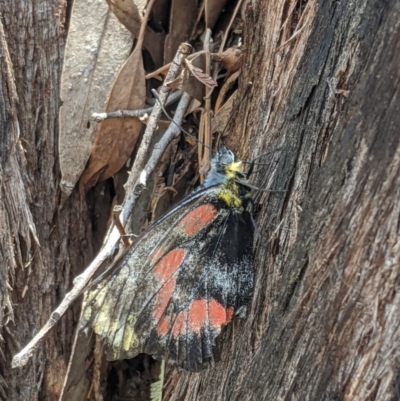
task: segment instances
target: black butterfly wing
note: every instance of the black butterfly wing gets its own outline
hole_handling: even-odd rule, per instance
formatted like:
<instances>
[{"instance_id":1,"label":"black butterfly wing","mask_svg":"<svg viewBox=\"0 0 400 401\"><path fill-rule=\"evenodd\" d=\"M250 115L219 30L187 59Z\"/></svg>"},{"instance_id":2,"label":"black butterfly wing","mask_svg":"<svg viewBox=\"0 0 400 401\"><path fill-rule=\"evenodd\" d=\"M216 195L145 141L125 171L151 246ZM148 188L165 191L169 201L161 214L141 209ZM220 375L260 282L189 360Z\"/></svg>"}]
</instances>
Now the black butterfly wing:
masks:
<instances>
[{"instance_id":1,"label":"black butterfly wing","mask_svg":"<svg viewBox=\"0 0 400 401\"><path fill-rule=\"evenodd\" d=\"M118 261L113 274L101 280L96 287L88 292L85 303L82 326L91 325L103 339L108 359L112 360L133 357L142 352L165 358L189 370L199 370L212 360L215 340L224 324L228 323L239 307L246 304L252 293L253 281L252 255L253 229L249 212L241 209L229 208L217 198L215 187L195 193L180 203L146 232L144 236Z\"/></svg>"}]
</instances>

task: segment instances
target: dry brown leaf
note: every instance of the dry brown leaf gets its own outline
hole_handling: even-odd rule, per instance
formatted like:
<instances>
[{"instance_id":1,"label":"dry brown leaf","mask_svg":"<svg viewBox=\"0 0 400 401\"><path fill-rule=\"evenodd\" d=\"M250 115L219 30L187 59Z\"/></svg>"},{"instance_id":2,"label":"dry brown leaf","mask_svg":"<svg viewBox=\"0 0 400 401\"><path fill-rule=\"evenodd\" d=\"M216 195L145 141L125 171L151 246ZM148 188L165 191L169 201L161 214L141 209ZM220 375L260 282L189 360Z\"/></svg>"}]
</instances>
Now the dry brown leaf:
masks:
<instances>
[{"instance_id":1,"label":"dry brown leaf","mask_svg":"<svg viewBox=\"0 0 400 401\"><path fill-rule=\"evenodd\" d=\"M191 73L195 78L206 86L211 89L217 86L219 85L213 80L213 79L210 75L206 74L202 69L194 66L191 61L186 59L185 62L187 67Z\"/></svg>"},{"instance_id":2,"label":"dry brown leaf","mask_svg":"<svg viewBox=\"0 0 400 401\"><path fill-rule=\"evenodd\" d=\"M112 119L104 120L99 126L96 138L88 164L81 178L81 184L87 190L94 185L98 181L102 181L110 177L118 171L124 164L131 154L136 143L141 129L142 123L137 118L116 118ZM125 109L140 109L144 107L146 95L145 78L145 72L143 67L142 52L141 48L136 47L134 51L121 69L113 86L109 96L105 110L107 112Z\"/></svg>"},{"instance_id":3,"label":"dry brown leaf","mask_svg":"<svg viewBox=\"0 0 400 401\"><path fill-rule=\"evenodd\" d=\"M200 81L191 74L188 68L184 68L179 77L174 80L165 84L173 90L176 89L180 89L187 93L192 97L203 103L203 99L205 95L204 86ZM205 62L204 54L201 54L192 61L197 67L204 66Z\"/></svg>"},{"instance_id":4,"label":"dry brown leaf","mask_svg":"<svg viewBox=\"0 0 400 401\"><path fill-rule=\"evenodd\" d=\"M205 0L205 12L206 24L207 28L211 29L211 31L214 27L217 21L227 2L227 0Z\"/></svg>"},{"instance_id":5,"label":"dry brown leaf","mask_svg":"<svg viewBox=\"0 0 400 401\"><path fill-rule=\"evenodd\" d=\"M212 55L214 60L221 62L223 68L230 72L235 72L239 69L241 65L242 55L242 50L239 48L232 47L227 49L224 52L220 53L215 53Z\"/></svg>"},{"instance_id":6,"label":"dry brown leaf","mask_svg":"<svg viewBox=\"0 0 400 401\"><path fill-rule=\"evenodd\" d=\"M137 118L125 118L106 119L100 124L93 149L87 166L80 180L81 194L83 187L86 191L98 181L104 180L115 174L125 163L131 154L138 139L142 124ZM121 69L108 98L105 112L114 111L124 109L140 109L144 107L146 95L146 88L145 73L143 65L142 52L142 48L145 30L152 6L155 0L151 0L146 11L146 16L143 20L137 43L134 51Z\"/></svg>"},{"instance_id":7,"label":"dry brown leaf","mask_svg":"<svg viewBox=\"0 0 400 401\"><path fill-rule=\"evenodd\" d=\"M223 105L216 113L211 122L212 133L218 132L222 133L227 126L229 121L232 117L232 112L234 100L236 99L237 95L237 91L235 91L228 99Z\"/></svg>"},{"instance_id":8,"label":"dry brown leaf","mask_svg":"<svg viewBox=\"0 0 400 401\"><path fill-rule=\"evenodd\" d=\"M138 38L140 29L143 19L144 10L146 9L147 0L106 0L107 3L120 22L130 31L135 38ZM165 33L157 33L147 26L146 29L143 41L144 46L150 53L156 68L162 65L163 61L163 50L165 38Z\"/></svg>"},{"instance_id":9,"label":"dry brown leaf","mask_svg":"<svg viewBox=\"0 0 400 401\"><path fill-rule=\"evenodd\" d=\"M181 43L186 42L192 39L190 36L193 30L193 26L196 20L198 9L197 0L173 0L171 6L169 26L169 32L165 40L164 57L164 63L171 62Z\"/></svg>"},{"instance_id":10,"label":"dry brown leaf","mask_svg":"<svg viewBox=\"0 0 400 401\"><path fill-rule=\"evenodd\" d=\"M185 115L189 115L194 112L200 109L202 103L197 100L198 99L193 98L191 102Z\"/></svg>"},{"instance_id":11,"label":"dry brown leaf","mask_svg":"<svg viewBox=\"0 0 400 401\"><path fill-rule=\"evenodd\" d=\"M104 99L117 75L119 68L129 55L133 41L131 36L121 25L103 1L90 4L83 0L75 0L73 7L70 22L61 79L61 98L64 105L60 108L59 123L59 152L61 175L60 188L66 196L70 195L88 161L95 137L96 126L91 122L92 112L97 112L103 108Z\"/></svg>"},{"instance_id":12,"label":"dry brown leaf","mask_svg":"<svg viewBox=\"0 0 400 401\"><path fill-rule=\"evenodd\" d=\"M215 106L215 113L217 113L221 107L224 102L226 96L229 91L235 83L239 77L240 71L236 71L236 72L228 77L224 83L218 95Z\"/></svg>"}]
</instances>

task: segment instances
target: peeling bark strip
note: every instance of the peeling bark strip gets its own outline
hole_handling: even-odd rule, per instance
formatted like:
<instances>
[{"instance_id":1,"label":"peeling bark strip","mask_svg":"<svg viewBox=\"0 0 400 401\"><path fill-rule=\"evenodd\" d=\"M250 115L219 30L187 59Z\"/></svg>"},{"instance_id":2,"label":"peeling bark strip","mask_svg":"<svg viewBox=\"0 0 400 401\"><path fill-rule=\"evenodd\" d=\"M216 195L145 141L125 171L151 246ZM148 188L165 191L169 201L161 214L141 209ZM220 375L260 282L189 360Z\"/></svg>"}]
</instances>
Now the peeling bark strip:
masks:
<instances>
[{"instance_id":1,"label":"peeling bark strip","mask_svg":"<svg viewBox=\"0 0 400 401\"><path fill-rule=\"evenodd\" d=\"M249 138L249 149L265 150L258 145L266 142L270 148L280 145L284 147L275 178L281 186L292 188L287 195L263 195L259 202L264 205L259 223L265 225L264 234L271 240L266 255L261 246L259 254L257 292L249 318L227 333L221 362L212 370L197 376L170 371L165 400L333 400L337 401L394 400L398 398L398 365L400 338L400 294L398 290L400 275L400 257L398 220L400 212L400 118L399 109L400 73L400 9L397 1L360 1L350 2L307 2L303 9L291 7L291 2L257 2L248 20L247 53L244 58L247 73L242 85L250 81L254 83L251 98L242 105L235 122L239 126L238 133ZM293 16L296 12L299 20L308 21L302 33L273 55L274 50L289 40L279 33L282 26L291 28L293 37L298 27L293 27ZM267 182L269 175L260 174L258 184ZM288 61L295 59L301 61L288 69ZM349 90L347 99L341 94Z\"/></svg>"}]
</instances>

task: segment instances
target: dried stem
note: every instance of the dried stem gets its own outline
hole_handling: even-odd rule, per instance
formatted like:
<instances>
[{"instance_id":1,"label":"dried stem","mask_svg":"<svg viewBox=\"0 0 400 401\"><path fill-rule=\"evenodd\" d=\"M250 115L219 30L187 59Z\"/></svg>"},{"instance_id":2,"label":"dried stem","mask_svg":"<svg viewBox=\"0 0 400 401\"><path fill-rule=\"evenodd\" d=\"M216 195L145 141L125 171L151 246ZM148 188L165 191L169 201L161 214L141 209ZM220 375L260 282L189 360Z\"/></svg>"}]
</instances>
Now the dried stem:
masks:
<instances>
[{"instance_id":1,"label":"dried stem","mask_svg":"<svg viewBox=\"0 0 400 401\"><path fill-rule=\"evenodd\" d=\"M133 190L128 192L125 202L125 206L122 215L123 221L126 221L131 212L139 194L140 195L143 189L139 179L139 174L143 169L153 134L156 131L157 123L161 116L162 112L162 108L158 101L153 108L152 114L150 115L145 132L132 169L130 176L126 185L127 190L133 186ZM177 77L184 59L192 52L192 46L184 42L179 48L163 84L160 89L159 96L160 101L164 104L171 90L172 89L164 84L172 81ZM125 214L125 209L130 212Z\"/></svg>"},{"instance_id":2,"label":"dried stem","mask_svg":"<svg viewBox=\"0 0 400 401\"><path fill-rule=\"evenodd\" d=\"M219 48L219 52L222 53L224 50L225 45L229 35L231 27L232 27L234 21L241 6L243 0L239 0L236 5L235 9L231 17L230 21L226 30L224 36L222 40Z\"/></svg>"},{"instance_id":3,"label":"dried stem","mask_svg":"<svg viewBox=\"0 0 400 401\"><path fill-rule=\"evenodd\" d=\"M204 112L202 113L201 124L202 122L201 128L202 136L201 140L206 144L205 148L200 142L198 146L199 150L200 181L203 183L206 172L206 168L208 167L211 156L211 145L212 147L211 138L211 101L210 97L213 90L205 86L205 101ZM211 30L207 28L204 43L204 49L206 56L205 66L205 70L206 74L211 75L211 44Z\"/></svg>"},{"instance_id":4,"label":"dried stem","mask_svg":"<svg viewBox=\"0 0 400 401\"><path fill-rule=\"evenodd\" d=\"M118 205L114 206L112 217L113 217L113 222L115 226L118 230L125 247L127 247L131 244L128 238L125 230L124 227L121 222L120 217L119 217L122 211L122 206Z\"/></svg>"},{"instance_id":5,"label":"dried stem","mask_svg":"<svg viewBox=\"0 0 400 401\"><path fill-rule=\"evenodd\" d=\"M181 131L180 127L191 100L191 96L186 93L184 93L177 108L173 119L174 123L170 125L168 129L157 144L155 144L152 154L145 167L143 171L142 177L148 177L155 168L162 155L171 141L173 139L179 135ZM140 183L145 185L145 181Z\"/></svg>"},{"instance_id":6,"label":"dried stem","mask_svg":"<svg viewBox=\"0 0 400 401\"><path fill-rule=\"evenodd\" d=\"M155 78L156 77L162 73L167 70L171 67L172 62L171 62L148 74L144 77L147 79ZM200 55L205 53L204 51L200 51L187 56L188 61L189 60L192 60L196 58Z\"/></svg>"},{"instance_id":7,"label":"dried stem","mask_svg":"<svg viewBox=\"0 0 400 401\"><path fill-rule=\"evenodd\" d=\"M115 118L134 117L138 118L145 117L151 114L153 107L148 107L148 108L136 110L119 110L111 112L105 113L106 112L100 113L93 113L92 116L93 120L100 122L107 119ZM165 106L168 106L178 100L182 95L182 91L176 91L169 96Z\"/></svg>"}]
</instances>

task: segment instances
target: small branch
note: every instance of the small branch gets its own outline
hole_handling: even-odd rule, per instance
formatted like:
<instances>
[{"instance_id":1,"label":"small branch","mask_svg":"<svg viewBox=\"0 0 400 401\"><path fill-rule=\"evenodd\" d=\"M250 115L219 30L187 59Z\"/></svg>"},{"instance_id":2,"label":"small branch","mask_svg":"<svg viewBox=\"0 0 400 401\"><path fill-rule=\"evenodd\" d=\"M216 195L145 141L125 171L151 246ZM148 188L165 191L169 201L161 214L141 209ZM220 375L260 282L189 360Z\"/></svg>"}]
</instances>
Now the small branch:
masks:
<instances>
[{"instance_id":1,"label":"small branch","mask_svg":"<svg viewBox=\"0 0 400 401\"><path fill-rule=\"evenodd\" d=\"M159 141L159 142L155 144L152 154L147 163L144 169L141 174L141 181L137 183L142 187L146 184L146 178L142 177L148 177L155 168L170 142L175 138L179 136L181 129L180 127L191 100L191 95L184 93L176 110L173 120L174 123L172 123Z\"/></svg>"},{"instance_id":2,"label":"small branch","mask_svg":"<svg viewBox=\"0 0 400 401\"><path fill-rule=\"evenodd\" d=\"M154 107L148 107L148 108L136 110L119 110L107 113L106 112L100 113L92 113L92 119L97 122L100 122L107 119L116 118L132 117L139 118L148 118L152 111ZM169 96L165 105L168 106L178 100L182 95L182 91L176 91Z\"/></svg>"},{"instance_id":3,"label":"small branch","mask_svg":"<svg viewBox=\"0 0 400 401\"><path fill-rule=\"evenodd\" d=\"M149 118L144 135L128 180L126 187L129 188L133 187L133 190L128 193L125 202L124 211L122 215L124 222L130 214L125 214L125 209L132 210L143 189L142 185L138 182L139 174L143 169L153 134L156 131L157 123L161 116L162 112L162 108L159 102L154 105L152 113ZM163 105L172 89L164 84L173 81L177 76L182 64L187 56L192 52L192 45L183 42L180 46L162 86L161 86L159 94L159 99Z\"/></svg>"},{"instance_id":4,"label":"small branch","mask_svg":"<svg viewBox=\"0 0 400 401\"><path fill-rule=\"evenodd\" d=\"M74 301L82 294L91 279L103 262L109 258L115 246L119 240L120 236L117 228L113 227L109 235L106 239L103 247L91 263L81 275L75 278L72 290L66 294L60 305L53 311L48 321L31 341L18 354L14 356L12 363L13 368L24 366L39 346L48 333L61 318ZM120 216L122 225L126 224L136 202L138 196L134 194L139 173L143 168L148 149L153 133L157 126L157 122L161 114L161 109L157 103L153 108L143 139L133 166L131 172L130 178L126 186L126 196L122 212ZM169 71L166 78L167 82L173 80L179 73L182 62L192 49L191 45L185 43L180 46ZM163 85L160 92L160 98L164 103L170 92L169 88ZM175 125L171 123L171 129L174 130ZM183 98L187 99L187 96L182 96L181 105Z\"/></svg>"},{"instance_id":5,"label":"small branch","mask_svg":"<svg viewBox=\"0 0 400 401\"><path fill-rule=\"evenodd\" d=\"M146 75L145 78L148 79L154 78L166 71L169 67L170 68L172 63L169 63L152 72ZM200 51L187 56L188 61L198 57L199 55L204 54L204 51ZM164 80L167 82L170 82L166 80Z\"/></svg>"},{"instance_id":6,"label":"small branch","mask_svg":"<svg viewBox=\"0 0 400 401\"><path fill-rule=\"evenodd\" d=\"M202 146L199 142L198 148L199 152L199 162L200 180L203 184L205 177L205 169L208 167L211 156L211 145L212 147L211 138L211 100L210 98L214 88L205 87L205 99L204 112L202 113L201 124L201 131L202 135L201 139L206 146ZM205 66L205 73L209 75L211 74L211 56L210 56L212 44L211 41L211 30L207 28L206 33L204 40L204 50L206 55Z\"/></svg>"},{"instance_id":7,"label":"small branch","mask_svg":"<svg viewBox=\"0 0 400 401\"><path fill-rule=\"evenodd\" d=\"M150 108L135 110L119 110L111 112L95 113L92 114L92 119L97 122L99 122L103 121L107 119L116 118L132 117L139 118L145 118L147 117L145 116L150 114L152 110L152 107L148 107Z\"/></svg>"},{"instance_id":8,"label":"small branch","mask_svg":"<svg viewBox=\"0 0 400 401\"><path fill-rule=\"evenodd\" d=\"M115 226L118 230L125 247L127 247L131 244L128 238L125 230L121 222L120 217L119 217L122 211L122 206L120 205L115 205L113 211L113 215L112 213L113 221Z\"/></svg>"},{"instance_id":9,"label":"small branch","mask_svg":"<svg viewBox=\"0 0 400 401\"><path fill-rule=\"evenodd\" d=\"M237 14L242 4L242 1L244 0L239 0L236 5L235 9L232 15L227 28L226 29L222 40L219 48L219 52L222 53L224 50L224 48L230 32L230 30L233 24Z\"/></svg>"}]
</instances>

